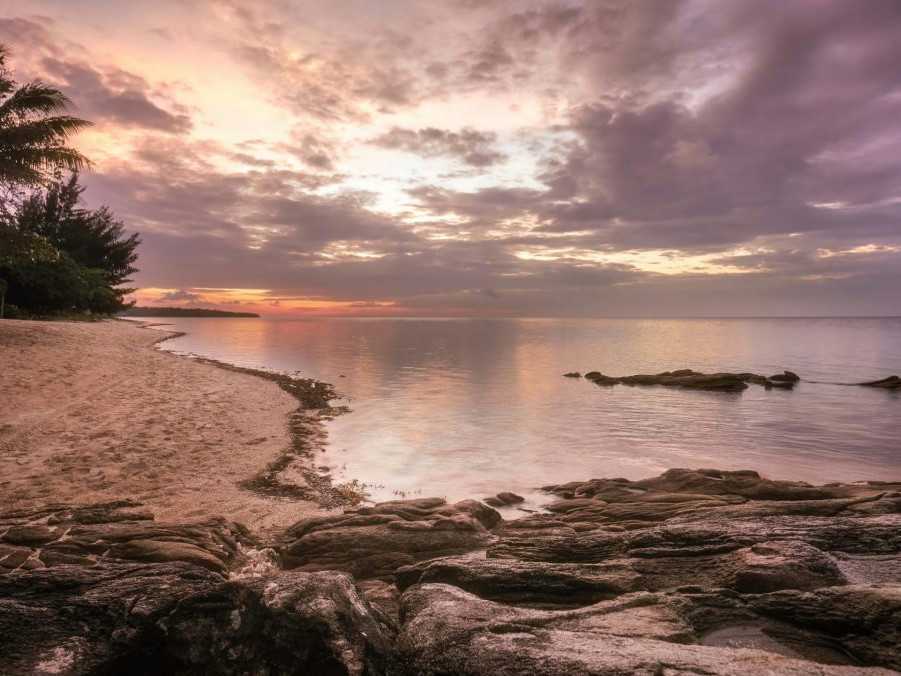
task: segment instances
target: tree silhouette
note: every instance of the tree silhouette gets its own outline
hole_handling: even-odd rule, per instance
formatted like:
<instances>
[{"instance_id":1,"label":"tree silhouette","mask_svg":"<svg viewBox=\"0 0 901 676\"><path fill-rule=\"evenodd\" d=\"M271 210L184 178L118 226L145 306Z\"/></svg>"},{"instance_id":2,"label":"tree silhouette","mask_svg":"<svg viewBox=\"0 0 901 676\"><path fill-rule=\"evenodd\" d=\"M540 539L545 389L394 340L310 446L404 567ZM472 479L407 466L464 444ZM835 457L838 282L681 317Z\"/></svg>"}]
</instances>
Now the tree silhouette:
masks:
<instances>
[{"instance_id":1,"label":"tree silhouette","mask_svg":"<svg viewBox=\"0 0 901 676\"><path fill-rule=\"evenodd\" d=\"M75 117L61 114L68 108L70 101L61 91L38 81L18 86L10 75L6 63L7 49L0 45L0 184L33 186L41 183L56 171L63 169L75 171L88 165L88 160L80 153L67 145L70 136L92 123Z\"/></svg>"}]
</instances>

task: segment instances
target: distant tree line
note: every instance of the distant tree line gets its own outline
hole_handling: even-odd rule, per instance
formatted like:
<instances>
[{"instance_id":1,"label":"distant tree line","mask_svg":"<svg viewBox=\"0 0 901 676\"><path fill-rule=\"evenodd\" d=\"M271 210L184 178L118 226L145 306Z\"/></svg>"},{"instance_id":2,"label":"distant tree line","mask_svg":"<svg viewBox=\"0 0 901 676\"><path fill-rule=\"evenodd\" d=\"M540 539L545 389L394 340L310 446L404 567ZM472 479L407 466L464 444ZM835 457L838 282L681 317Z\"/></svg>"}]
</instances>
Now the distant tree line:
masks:
<instances>
[{"instance_id":1,"label":"distant tree line","mask_svg":"<svg viewBox=\"0 0 901 676\"><path fill-rule=\"evenodd\" d=\"M17 86L7 69L5 49L0 45L0 315L29 317L76 313L111 314L129 306L123 298L133 290L125 287L136 268L138 234L126 234L124 225L105 207L95 210L82 208L80 198L84 189L79 183L78 171L89 165L87 159L68 145L69 137L91 123L64 114L70 102L59 90L37 82Z\"/></svg>"},{"instance_id":2,"label":"distant tree line","mask_svg":"<svg viewBox=\"0 0 901 676\"><path fill-rule=\"evenodd\" d=\"M135 306L127 309L120 314L129 317L187 317L210 318L258 318L260 314L249 312L236 312L205 308L158 307L139 307Z\"/></svg>"}]
</instances>

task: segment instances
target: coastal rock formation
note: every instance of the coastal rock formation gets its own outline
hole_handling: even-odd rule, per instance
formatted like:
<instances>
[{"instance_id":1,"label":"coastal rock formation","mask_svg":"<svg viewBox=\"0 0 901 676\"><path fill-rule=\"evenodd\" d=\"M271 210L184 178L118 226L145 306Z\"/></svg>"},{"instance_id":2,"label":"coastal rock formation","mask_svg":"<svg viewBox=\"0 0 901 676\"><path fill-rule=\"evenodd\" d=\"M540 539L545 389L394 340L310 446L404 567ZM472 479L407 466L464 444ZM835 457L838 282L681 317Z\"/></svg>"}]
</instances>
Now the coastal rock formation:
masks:
<instances>
[{"instance_id":1,"label":"coastal rock formation","mask_svg":"<svg viewBox=\"0 0 901 676\"><path fill-rule=\"evenodd\" d=\"M404 594L402 612L407 621L398 640L398 658L405 674L545 674L549 675L588 674L770 674L895 674L888 668L862 668L852 665L842 647L816 643L819 637L800 637L796 628L775 621L763 622L749 619L742 601L694 594L635 593L568 612L515 607L487 601L448 584L423 584ZM862 641L861 650L897 637L890 633L871 639L863 635L844 635L846 642ZM897 612L897 607L881 605L867 610ZM773 602L769 597L761 599L761 607Z\"/></svg>"},{"instance_id":2,"label":"coastal rock formation","mask_svg":"<svg viewBox=\"0 0 901 676\"><path fill-rule=\"evenodd\" d=\"M247 562L253 543L242 527L222 521L193 524L157 524L130 502L78 508L54 508L0 515L0 673L8 674L180 673L184 674L311 673L357 674L384 673L389 641L383 625L347 574L334 572L312 573L272 570L253 577L237 572Z\"/></svg>"},{"instance_id":3,"label":"coastal rock formation","mask_svg":"<svg viewBox=\"0 0 901 676\"><path fill-rule=\"evenodd\" d=\"M502 492L484 499L483 502L493 507L503 507L510 506L524 502L524 498L523 497L511 492Z\"/></svg>"},{"instance_id":4,"label":"coastal rock formation","mask_svg":"<svg viewBox=\"0 0 901 676\"><path fill-rule=\"evenodd\" d=\"M546 506L549 512L502 523L484 557L477 553L419 562L397 570L402 622L396 648L403 673L619 674L624 673L801 674L884 673L901 667L901 485L873 483L823 486L766 480L753 471L673 470L649 480L602 479L544 487L558 499Z\"/></svg>"},{"instance_id":5,"label":"coastal rock formation","mask_svg":"<svg viewBox=\"0 0 901 676\"><path fill-rule=\"evenodd\" d=\"M43 508L0 513L0 573L12 570L38 570L65 564L92 566L102 562L161 563L178 561L192 564L222 574L233 564L242 546L251 546L255 542L244 526L218 519L191 524L159 524L153 521L153 515L141 509L140 504L130 501L119 501L78 507L54 505Z\"/></svg>"},{"instance_id":6,"label":"coastal rock formation","mask_svg":"<svg viewBox=\"0 0 901 676\"><path fill-rule=\"evenodd\" d=\"M351 509L340 515L303 519L289 528L281 539L279 550L285 568L305 570L340 570L352 573L359 579L392 578L397 568L421 560L483 548L494 539L489 532L503 520L498 512L478 501L466 500L451 505L439 497L380 503L374 506Z\"/></svg>"},{"instance_id":7,"label":"coastal rock formation","mask_svg":"<svg viewBox=\"0 0 901 676\"><path fill-rule=\"evenodd\" d=\"M584 377L598 385L609 386L620 384L631 385L657 385L699 390L738 392L747 388L749 383L757 384L767 388L792 389L801 377L788 370L768 377L752 373L719 373L707 374L687 369L681 369L654 374L642 374L618 377L608 376L596 371L587 372Z\"/></svg>"},{"instance_id":8,"label":"coastal rock formation","mask_svg":"<svg viewBox=\"0 0 901 676\"><path fill-rule=\"evenodd\" d=\"M647 480L597 479L547 486L547 511L508 522L487 505L471 500L450 504L440 499L394 501L300 521L276 538L271 551L239 526L220 519L194 524L157 524L133 502L62 508L0 514L0 673L324 673L347 674L680 674L889 674L901 668L901 483L872 482L818 486L765 479L752 471L672 470Z\"/></svg>"}]
</instances>

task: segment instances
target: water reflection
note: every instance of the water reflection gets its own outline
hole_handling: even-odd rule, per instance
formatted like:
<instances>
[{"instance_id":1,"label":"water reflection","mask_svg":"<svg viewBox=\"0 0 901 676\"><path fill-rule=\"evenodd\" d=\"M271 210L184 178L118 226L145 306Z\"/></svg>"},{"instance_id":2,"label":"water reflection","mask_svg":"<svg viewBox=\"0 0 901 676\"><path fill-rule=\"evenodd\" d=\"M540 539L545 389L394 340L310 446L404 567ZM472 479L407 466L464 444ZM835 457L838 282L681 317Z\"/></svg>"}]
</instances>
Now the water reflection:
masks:
<instances>
[{"instance_id":1,"label":"water reflection","mask_svg":"<svg viewBox=\"0 0 901 676\"><path fill-rule=\"evenodd\" d=\"M344 476L374 484L377 499L402 494L444 495L452 499L512 490L525 493L540 485L595 476L645 477L671 467L753 468L773 476L813 481L901 478L901 398L888 392L802 382L793 392L752 388L741 394L674 391L663 388L599 388L585 381L561 378L563 371L596 369L615 375L686 367L701 370L751 370L768 374L790 368L813 380L864 380L901 372L901 319L747 320L465 320L321 319L313 320L187 319L174 322L189 335L166 344L171 349L192 352L247 366L299 372L333 383L350 397L353 413L336 419L330 426L330 446L322 459Z\"/></svg>"}]
</instances>

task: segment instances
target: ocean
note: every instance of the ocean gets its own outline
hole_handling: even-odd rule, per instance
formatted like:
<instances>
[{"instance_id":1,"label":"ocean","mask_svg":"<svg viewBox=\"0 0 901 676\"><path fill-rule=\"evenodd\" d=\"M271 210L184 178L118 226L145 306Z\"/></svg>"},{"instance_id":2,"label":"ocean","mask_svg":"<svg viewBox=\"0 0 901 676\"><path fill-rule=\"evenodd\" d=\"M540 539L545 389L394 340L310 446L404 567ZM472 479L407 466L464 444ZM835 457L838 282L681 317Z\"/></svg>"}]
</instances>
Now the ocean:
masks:
<instances>
[{"instance_id":1,"label":"ocean","mask_svg":"<svg viewBox=\"0 0 901 676\"><path fill-rule=\"evenodd\" d=\"M394 318L238 319L185 319L160 319L187 335L161 344L161 348L249 367L295 373L333 383L352 410L328 423L328 442L316 464L330 469L335 481L361 480L374 500L421 496L482 497L509 489L539 503L539 486L597 477L644 478L674 467L752 469L773 478L815 482L901 479L901 392L837 385L901 374L901 318L609 319L398 319ZM750 371L768 375L789 368L804 379L792 392L753 386L741 393L699 392L660 387L599 387L583 379L563 378L563 372L597 370L609 375L651 373L680 368L708 371Z\"/></svg>"}]
</instances>

